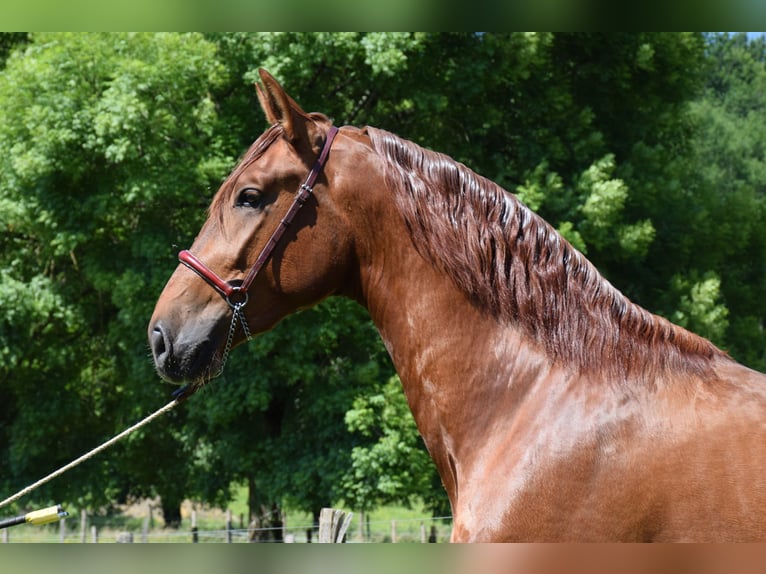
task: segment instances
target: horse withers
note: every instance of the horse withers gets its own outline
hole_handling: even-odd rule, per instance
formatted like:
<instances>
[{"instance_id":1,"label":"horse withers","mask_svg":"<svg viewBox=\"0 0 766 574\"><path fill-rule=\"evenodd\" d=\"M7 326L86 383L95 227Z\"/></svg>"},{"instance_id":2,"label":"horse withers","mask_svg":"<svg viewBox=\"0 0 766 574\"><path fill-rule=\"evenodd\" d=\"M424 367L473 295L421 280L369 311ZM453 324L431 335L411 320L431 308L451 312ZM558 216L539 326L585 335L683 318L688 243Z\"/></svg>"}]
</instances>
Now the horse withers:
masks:
<instances>
[{"instance_id":1,"label":"horse withers","mask_svg":"<svg viewBox=\"0 0 766 574\"><path fill-rule=\"evenodd\" d=\"M369 310L395 366L419 430L439 472L453 509L453 541L766 541L766 377L738 364L713 344L633 304L599 274L593 265L543 220L500 187L452 159L376 128L334 127L324 114L304 112L269 73L261 70L257 96L271 125L253 144L214 197L207 220L161 294L149 326L149 338L158 372L167 380L190 383L191 393L220 371L231 348L277 324L284 317L334 294L351 298Z\"/></svg>"}]
</instances>

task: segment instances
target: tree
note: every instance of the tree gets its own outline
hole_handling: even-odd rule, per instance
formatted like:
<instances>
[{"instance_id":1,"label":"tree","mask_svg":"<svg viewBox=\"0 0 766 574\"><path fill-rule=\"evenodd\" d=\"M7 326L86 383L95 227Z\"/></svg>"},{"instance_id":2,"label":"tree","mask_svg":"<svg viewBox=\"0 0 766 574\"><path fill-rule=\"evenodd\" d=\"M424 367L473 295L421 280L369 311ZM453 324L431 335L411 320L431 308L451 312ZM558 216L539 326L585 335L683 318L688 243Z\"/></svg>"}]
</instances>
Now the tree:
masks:
<instances>
[{"instance_id":1,"label":"tree","mask_svg":"<svg viewBox=\"0 0 766 574\"><path fill-rule=\"evenodd\" d=\"M13 49L20 45L24 44L28 39L28 34L19 32L0 32L0 70L4 65L5 61Z\"/></svg>"},{"instance_id":2,"label":"tree","mask_svg":"<svg viewBox=\"0 0 766 574\"><path fill-rule=\"evenodd\" d=\"M0 132L3 180L0 184L2 329L0 336L4 429L8 440L0 447L8 464L2 479L4 488L28 482L80 454L142 415L164 395L145 356L145 321L152 308L151 293L158 292L166 276L164 265L172 261L172 245L189 236L199 224L206 196L200 191L215 184L219 171L230 159L212 137L217 119L210 94L224 77L213 46L195 34L34 34L28 46L11 54L0 82L0 99L4 116ZM160 493L166 501L188 471L168 418L152 430L131 439L133 446L122 447L31 496L34 501L68 500L96 506L135 495ZM174 476L157 473L149 483L133 484L131 463L147 468L147 457L127 455L140 449L166 450L166 463L177 467ZM171 508L166 508L171 522L178 518Z\"/></svg>"},{"instance_id":3,"label":"tree","mask_svg":"<svg viewBox=\"0 0 766 574\"><path fill-rule=\"evenodd\" d=\"M363 395L356 398L351 409L346 412L345 419L349 430L366 438L364 442L352 448L350 466L342 476L343 500L353 508L365 511L390 503L413 504L422 500L435 516L442 516L450 512L448 500L440 482L432 471L433 464L426 451L404 396L398 376L393 376L374 394Z\"/></svg>"},{"instance_id":4,"label":"tree","mask_svg":"<svg viewBox=\"0 0 766 574\"><path fill-rule=\"evenodd\" d=\"M766 370L763 318L766 314L766 272L760 262L766 258L766 204L766 162L764 158L766 123L762 112L766 107L766 42L762 37L749 41L745 34L729 35L709 35L707 44L709 63L703 95L691 105L690 113L696 127L691 156L694 169L689 180L689 188L697 203L683 241L683 256L691 270L691 281L682 304L680 322L725 344L734 357L759 370ZM705 292L716 286L720 300L712 304Z\"/></svg>"},{"instance_id":5,"label":"tree","mask_svg":"<svg viewBox=\"0 0 766 574\"><path fill-rule=\"evenodd\" d=\"M0 100L10 116L0 133L7 178L3 187L2 222L5 229L2 291L8 310L2 347L9 360L3 367L4 432L14 435L3 455L14 471L3 477L9 486L41 474L93 446L92 435L107 437L143 415L166 390L156 383L145 350L145 323L155 299L174 264L174 245L186 244L197 230L212 193L240 153L265 124L256 107L242 70L243 51L225 69L218 56L237 56L236 37L215 37L217 45L196 34L42 35L33 35L29 47L10 59L0 87ZM296 504L316 510L333 495L326 487L333 479L291 452L290 460L303 471L277 477L267 464L276 447L320 441L327 457L344 457L336 439L343 426L343 404L352 404L354 388L348 384L335 400L325 400L317 379L369 381L381 364L382 346L370 333L357 343L359 314L336 302L319 311L335 318L338 327L330 328L315 320L300 328L316 332L328 342L316 351L308 338L299 361L274 360L268 336L240 356L261 363L264 386L252 385L252 372L232 361L222 393L251 383L244 392L242 428L266 431L253 459L243 463L253 446L239 437L230 413L214 407L220 396L207 403L208 411L177 410L102 458L96 471L70 475L67 488L58 482L36 497L75 500L95 506L108 501L160 494L167 523L178 522L178 503L187 495L224 500L231 480L256 476L259 493L274 497L272 485L296 481L302 494ZM69 444L45 439L59 433L49 411L73 404L66 434ZM219 416L231 423L226 440L196 441ZM42 293L37 304L11 311L32 284ZM314 398L301 402L286 399L284 379L302 396ZM320 434L305 420L312 411L326 429ZM164 464L158 469L145 452L161 453ZM307 460L317 459L318 451L304 448ZM287 330L292 346L302 336ZM74 352L82 353L84 362L71 361ZM31 325L28 336L21 339L18 332ZM215 468L211 460L231 461ZM258 121L243 122L258 112ZM197 470L209 471L201 481ZM325 415L337 410L335 421ZM279 433L283 424L292 432Z\"/></svg>"}]
</instances>

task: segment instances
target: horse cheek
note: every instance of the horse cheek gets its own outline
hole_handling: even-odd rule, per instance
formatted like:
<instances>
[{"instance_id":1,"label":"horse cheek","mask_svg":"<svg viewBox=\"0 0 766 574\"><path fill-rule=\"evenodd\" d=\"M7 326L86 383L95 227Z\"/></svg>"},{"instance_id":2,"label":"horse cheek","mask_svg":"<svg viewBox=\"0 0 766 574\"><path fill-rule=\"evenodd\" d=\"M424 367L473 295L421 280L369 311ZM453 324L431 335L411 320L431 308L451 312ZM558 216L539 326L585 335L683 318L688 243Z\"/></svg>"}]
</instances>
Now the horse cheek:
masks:
<instances>
[{"instance_id":1,"label":"horse cheek","mask_svg":"<svg viewBox=\"0 0 766 574\"><path fill-rule=\"evenodd\" d=\"M290 266L291 272L289 279L293 286L285 285L300 301L299 307L303 308L312 305L337 292L344 283L348 273L350 258L348 242L335 233L331 233L324 237L313 238L311 245L321 246L321 249L299 248L301 252L298 258Z\"/></svg>"}]
</instances>

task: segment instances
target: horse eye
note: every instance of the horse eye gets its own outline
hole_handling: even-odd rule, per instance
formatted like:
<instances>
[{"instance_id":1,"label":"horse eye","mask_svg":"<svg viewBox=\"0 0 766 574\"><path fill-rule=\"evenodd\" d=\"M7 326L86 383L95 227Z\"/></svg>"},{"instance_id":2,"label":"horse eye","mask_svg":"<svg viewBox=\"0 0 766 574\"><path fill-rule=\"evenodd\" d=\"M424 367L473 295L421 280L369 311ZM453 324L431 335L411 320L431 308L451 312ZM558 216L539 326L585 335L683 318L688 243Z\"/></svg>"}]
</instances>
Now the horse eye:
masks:
<instances>
[{"instance_id":1,"label":"horse eye","mask_svg":"<svg viewBox=\"0 0 766 574\"><path fill-rule=\"evenodd\" d=\"M255 208L261 206L263 198L263 195L261 191L255 188L246 188L240 191L236 203L236 207L246 207Z\"/></svg>"}]
</instances>

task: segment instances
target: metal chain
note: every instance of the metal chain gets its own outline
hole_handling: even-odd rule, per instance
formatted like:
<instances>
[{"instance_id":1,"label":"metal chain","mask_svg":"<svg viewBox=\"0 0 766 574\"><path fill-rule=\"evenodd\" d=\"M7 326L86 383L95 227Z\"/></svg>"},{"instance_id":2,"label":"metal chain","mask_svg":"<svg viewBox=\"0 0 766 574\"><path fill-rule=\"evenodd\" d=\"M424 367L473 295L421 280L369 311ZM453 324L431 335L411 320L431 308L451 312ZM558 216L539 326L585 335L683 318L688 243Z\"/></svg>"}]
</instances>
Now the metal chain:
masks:
<instances>
[{"instance_id":1,"label":"metal chain","mask_svg":"<svg viewBox=\"0 0 766 574\"><path fill-rule=\"evenodd\" d=\"M242 303L236 306L235 313L236 313L241 315L240 319L243 330L246 336L246 340L249 341L252 339L252 336L244 314L241 310L244 307L245 303Z\"/></svg>"},{"instance_id":2,"label":"metal chain","mask_svg":"<svg viewBox=\"0 0 766 574\"><path fill-rule=\"evenodd\" d=\"M252 336L244 314L242 309L247 301L229 305L231 305L233 312L232 320L228 334L224 350L222 355L220 367L215 376L216 377L220 376L223 372L229 356L232 347L234 335L236 331L238 320L241 324L244 332L248 341L252 340Z\"/></svg>"}]
</instances>

